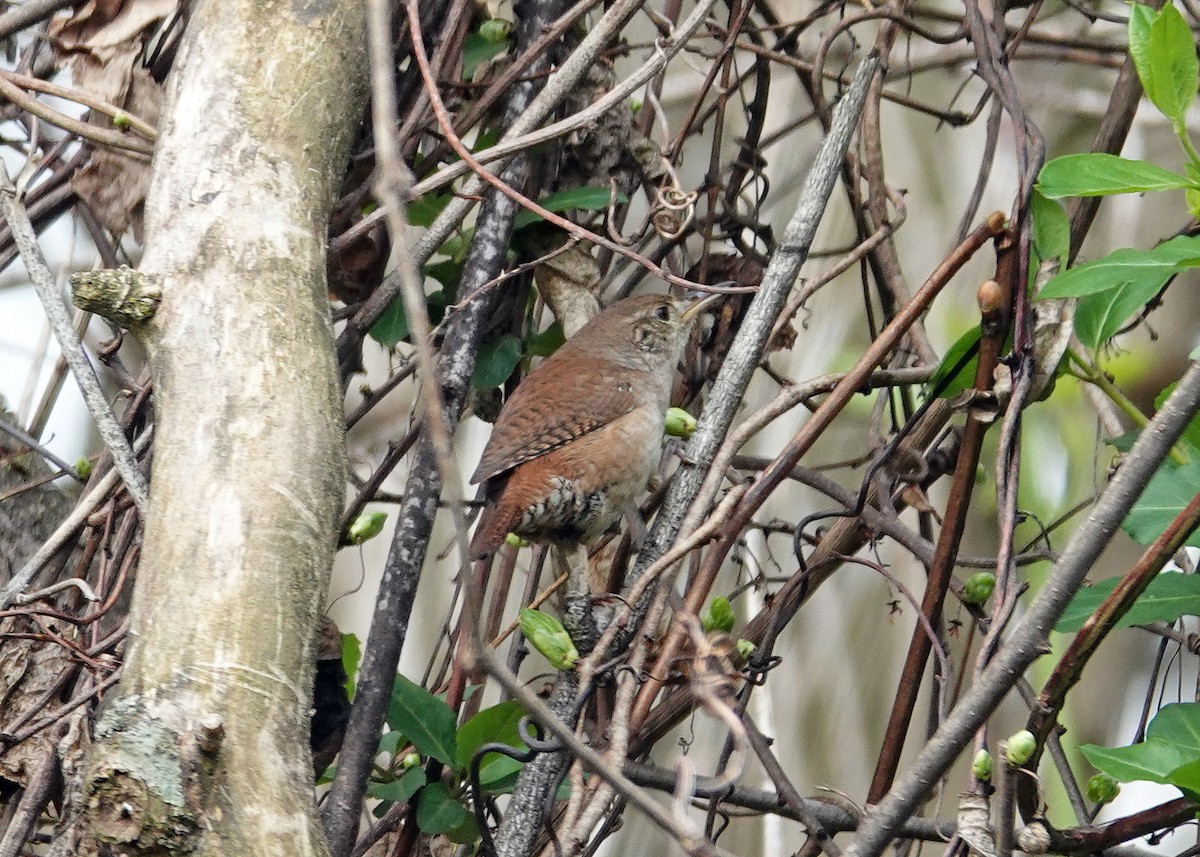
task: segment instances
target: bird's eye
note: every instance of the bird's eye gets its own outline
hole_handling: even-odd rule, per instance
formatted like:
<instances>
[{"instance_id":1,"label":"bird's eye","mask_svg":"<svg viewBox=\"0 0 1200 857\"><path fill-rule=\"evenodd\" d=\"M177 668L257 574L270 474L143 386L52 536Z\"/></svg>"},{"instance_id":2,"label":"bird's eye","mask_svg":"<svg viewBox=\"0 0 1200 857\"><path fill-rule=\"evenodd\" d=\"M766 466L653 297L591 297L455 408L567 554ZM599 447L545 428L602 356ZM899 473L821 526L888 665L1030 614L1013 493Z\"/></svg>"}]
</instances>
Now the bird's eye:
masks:
<instances>
[{"instance_id":1,"label":"bird's eye","mask_svg":"<svg viewBox=\"0 0 1200 857\"><path fill-rule=\"evenodd\" d=\"M670 309L665 303L656 307L654 311L655 317L661 321L668 321L670 317Z\"/></svg>"}]
</instances>

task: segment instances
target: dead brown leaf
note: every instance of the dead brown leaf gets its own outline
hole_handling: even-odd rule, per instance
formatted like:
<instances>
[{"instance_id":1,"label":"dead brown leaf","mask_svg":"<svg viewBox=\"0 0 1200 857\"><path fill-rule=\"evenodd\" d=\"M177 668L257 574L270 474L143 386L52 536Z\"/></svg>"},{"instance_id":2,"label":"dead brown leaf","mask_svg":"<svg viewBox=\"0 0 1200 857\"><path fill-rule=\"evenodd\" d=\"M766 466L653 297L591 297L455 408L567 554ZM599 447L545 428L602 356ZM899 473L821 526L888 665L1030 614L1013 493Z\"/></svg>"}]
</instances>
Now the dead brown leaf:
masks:
<instances>
[{"instance_id":1,"label":"dead brown leaf","mask_svg":"<svg viewBox=\"0 0 1200 857\"><path fill-rule=\"evenodd\" d=\"M62 646L53 643L21 638L8 638L0 649L0 732L17 732L12 726L24 720L31 712L34 720L40 715L48 697L70 667L67 652ZM54 742L52 731L48 729L4 751L0 756L0 778L23 786L47 753L52 751ZM0 633L33 632L41 630L24 618L8 618L0 626Z\"/></svg>"},{"instance_id":2,"label":"dead brown leaf","mask_svg":"<svg viewBox=\"0 0 1200 857\"><path fill-rule=\"evenodd\" d=\"M144 35L178 7L178 0L94 0L54 27L53 40L61 55L69 56L74 86L154 124L162 104L162 89L141 62ZM139 241L142 237L142 211L149 184L149 162L126 153L96 147L87 165L72 177L72 188L89 205L105 228L120 235L130 229ZM99 116L90 119L97 126L110 127L109 117Z\"/></svg>"}]
</instances>

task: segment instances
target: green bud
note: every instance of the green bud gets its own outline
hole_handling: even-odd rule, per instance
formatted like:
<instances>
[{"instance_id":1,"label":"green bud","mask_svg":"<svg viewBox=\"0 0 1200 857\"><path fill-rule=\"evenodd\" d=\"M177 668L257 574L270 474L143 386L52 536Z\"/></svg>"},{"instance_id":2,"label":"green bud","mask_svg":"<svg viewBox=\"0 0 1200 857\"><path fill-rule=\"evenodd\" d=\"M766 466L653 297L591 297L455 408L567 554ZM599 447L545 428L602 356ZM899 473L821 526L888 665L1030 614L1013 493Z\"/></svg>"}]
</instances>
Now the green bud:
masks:
<instances>
[{"instance_id":1,"label":"green bud","mask_svg":"<svg viewBox=\"0 0 1200 857\"><path fill-rule=\"evenodd\" d=\"M967 604L979 605L987 601L994 590L996 582L996 575L991 572L979 572L971 575L965 582L962 591L962 601Z\"/></svg>"},{"instance_id":2,"label":"green bud","mask_svg":"<svg viewBox=\"0 0 1200 857\"><path fill-rule=\"evenodd\" d=\"M985 749L981 749L975 755L972 762L972 774L977 780L984 781L990 781L993 771L993 759L989 751Z\"/></svg>"},{"instance_id":3,"label":"green bud","mask_svg":"<svg viewBox=\"0 0 1200 857\"><path fill-rule=\"evenodd\" d=\"M518 548L527 547L530 543L525 539L513 533L506 534L505 542L509 545Z\"/></svg>"},{"instance_id":4,"label":"green bud","mask_svg":"<svg viewBox=\"0 0 1200 857\"><path fill-rule=\"evenodd\" d=\"M534 648L542 654L558 670L571 670L579 660L579 654L572 640L558 619L544 612L529 608L522 608L519 612L519 622L522 633Z\"/></svg>"},{"instance_id":5,"label":"green bud","mask_svg":"<svg viewBox=\"0 0 1200 857\"><path fill-rule=\"evenodd\" d=\"M413 752L406 755L401 759L400 764L402 769L407 770L416 767L421 764L421 759L418 753Z\"/></svg>"},{"instance_id":6,"label":"green bud","mask_svg":"<svg viewBox=\"0 0 1200 857\"><path fill-rule=\"evenodd\" d=\"M111 122L113 126L123 131L128 130L131 126L131 122L129 116L123 112L117 111L111 118Z\"/></svg>"},{"instance_id":7,"label":"green bud","mask_svg":"<svg viewBox=\"0 0 1200 857\"><path fill-rule=\"evenodd\" d=\"M727 633L731 632L734 626L735 618L729 600L723 596L717 596L710 603L701 620L702 626L705 633L722 632Z\"/></svg>"},{"instance_id":8,"label":"green bud","mask_svg":"<svg viewBox=\"0 0 1200 857\"><path fill-rule=\"evenodd\" d=\"M86 481L90 476L93 470L93 465L87 457L81 456L75 464L74 469L79 478Z\"/></svg>"},{"instance_id":9,"label":"green bud","mask_svg":"<svg viewBox=\"0 0 1200 857\"><path fill-rule=\"evenodd\" d=\"M349 528L349 538L352 544L361 544L378 535L382 530L387 517L387 512L366 512L359 515Z\"/></svg>"},{"instance_id":10,"label":"green bud","mask_svg":"<svg viewBox=\"0 0 1200 857\"><path fill-rule=\"evenodd\" d=\"M644 105L642 99L634 97L630 99L631 112L636 115L640 112Z\"/></svg>"},{"instance_id":11,"label":"green bud","mask_svg":"<svg viewBox=\"0 0 1200 857\"><path fill-rule=\"evenodd\" d=\"M665 433L670 436L679 437L685 439L689 439L695 431L697 426L697 419L681 408L673 407L668 409L665 420Z\"/></svg>"},{"instance_id":12,"label":"green bud","mask_svg":"<svg viewBox=\"0 0 1200 857\"><path fill-rule=\"evenodd\" d=\"M736 642L735 647L739 658L743 661L748 661L753 653L758 647L749 640L739 638Z\"/></svg>"},{"instance_id":13,"label":"green bud","mask_svg":"<svg viewBox=\"0 0 1200 857\"><path fill-rule=\"evenodd\" d=\"M511 32L512 26L511 22L500 19L490 19L482 23L479 28L479 35L487 42L493 44L497 44L506 40Z\"/></svg>"},{"instance_id":14,"label":"green bud","mask_svg":"<svg viewBox=\"0 0 1200 857\"><path fill-rule=\"evenodd\" d=\"M1120 787L1117 781L1111 775L1102 772L1096 774L1089 779L1086 790L1088 799L1097 804L1107 804L1114 800L1120 792Z\"/></svg>"},{"instance_id":15,"label":"green bud","mask_svg":"<svg viewBox=\"0 0 1200 857\"><path fill-rule=\"evenodd\" d=\"M1037 747L1036 737L1029 730L1022 730L1009 737L1005 743L1005 756L1008 762L1013 765L1022 765L1032 757Z\"/></svg>"}]
</instances>

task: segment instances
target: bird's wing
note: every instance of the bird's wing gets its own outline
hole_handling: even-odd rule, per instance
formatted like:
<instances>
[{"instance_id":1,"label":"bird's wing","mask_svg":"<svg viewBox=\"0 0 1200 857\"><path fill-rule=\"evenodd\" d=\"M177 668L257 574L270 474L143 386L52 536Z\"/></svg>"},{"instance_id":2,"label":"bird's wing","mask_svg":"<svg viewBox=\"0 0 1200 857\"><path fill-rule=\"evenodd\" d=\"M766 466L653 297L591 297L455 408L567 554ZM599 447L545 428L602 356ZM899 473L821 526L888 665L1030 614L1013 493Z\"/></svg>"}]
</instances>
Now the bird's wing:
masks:
<instances>
[{"instance_id":1,"label":"bird's wing","mask_svg":"<svg viewBox=\"0 0 1200 857\"><path fill-rule=\"evenodd\" d=\"M572 355L570 376L564 375L553 356L538 366L518 387L502 410L471 482L482 482L532 459L545 454L634 410L640 401L634 390L635 377L630 372L620 372L609 360L600 360L576 353Z\"/></svg>"}]
</instances>

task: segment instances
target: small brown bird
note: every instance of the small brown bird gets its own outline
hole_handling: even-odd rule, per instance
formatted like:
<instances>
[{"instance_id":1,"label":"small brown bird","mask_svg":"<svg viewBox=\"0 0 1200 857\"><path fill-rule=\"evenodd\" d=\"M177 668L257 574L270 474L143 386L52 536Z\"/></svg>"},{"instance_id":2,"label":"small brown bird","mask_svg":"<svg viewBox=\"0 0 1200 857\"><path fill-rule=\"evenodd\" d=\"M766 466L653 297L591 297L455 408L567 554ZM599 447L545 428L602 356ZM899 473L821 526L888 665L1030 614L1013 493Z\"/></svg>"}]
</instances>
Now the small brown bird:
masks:
<instances>
[{"instance_id":1,"label":"small brown bird","mask_svg":"<svg viewBox=\"0 0 1200 857\"><path fill-rule=\"evenodd\" d=\"M485 482L486 502L470 547L473 558L493 554L509 532L567 550L591 542L613 525L646 487L662 456L664 421L674 377L692 322L713 297L691 303L665 295L641 295L622 300L600 313L527 376L502 409L471 483Z\"/></svg>"}]
</instances>

